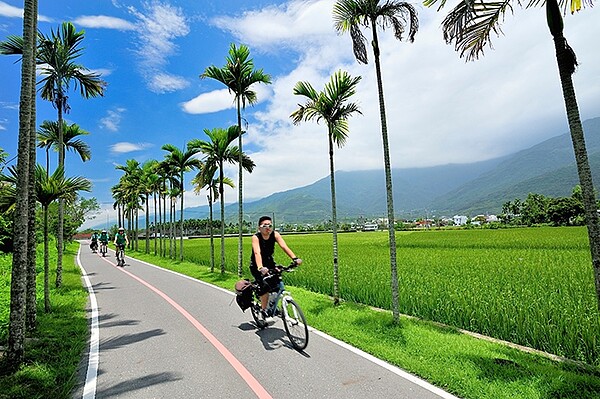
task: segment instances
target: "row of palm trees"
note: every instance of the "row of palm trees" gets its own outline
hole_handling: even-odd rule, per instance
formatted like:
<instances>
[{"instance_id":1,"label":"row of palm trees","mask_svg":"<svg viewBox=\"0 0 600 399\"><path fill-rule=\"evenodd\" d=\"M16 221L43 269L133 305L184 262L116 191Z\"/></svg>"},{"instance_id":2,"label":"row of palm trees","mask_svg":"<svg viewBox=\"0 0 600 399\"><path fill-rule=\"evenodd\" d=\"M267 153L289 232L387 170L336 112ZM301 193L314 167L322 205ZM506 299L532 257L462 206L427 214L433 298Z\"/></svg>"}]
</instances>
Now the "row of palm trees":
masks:
<instances>
[{"instance_id":1,"label":"row of palm trees","mask_svg":"<svg viewBox=\"0 0 600 399\"><path fill-rule=\"evenodd\" d=\"M64 205L66 200L71 200L77 190L90 190L89 182L81 178L65 178L65 134L69 129L64 121L63 115L69 112L68 94L71 88L79 89L80 94L86 99L103 95L106 84L99 76L76 62L84 50L81 46L84 36L84 31L77 31L72 23L64 23L48 36L37 31L37 0L24 0L23 36L9 36L6 41L0 43L0 53L7 55L21 55L21 83L19 113L18 155L14 186L13 253L11 281L11 296L6 363L9 368L16 369L23 362L25 334L36 329L36 226L35 221L36 201L41 202L46 216L48 203L59 200L57 244L56 287L62 286L62 260L64 248ZM58 164L54 174L36 164L36 87L39 83L41 98L50 102L57 111L57 121L53 127L50 121L41 128L41 135L46 128L56 134L56 141L40 141L40 147L49 149L54 146L58 151ZM45 308L49 311L49 302L47 294L48 270L46 262L45 267ZM80 153L83 159L89 159L89 154ZM37 70L42 78L37 82ZM47 250L47 236L45 236L45 245ZM47 224L43 229L47 234Z\"/></svg>"},{"instance_id":2,"label":"row of palm trees","mask_svg":"<svg viewBox=\"0 0 600 399\"><path fill-rule=\"evenodd\" d=\"M224 175L225 163L236 164L241 158L243 171L251 172L256 164L245 154L241 153L238 146L232 144L238 139L241 133L238 126L233 125L227 129L217 128L204 131L209 140L193 139L182 150L169 143L161 146L167 153L162 161L150 160L141 165L135 160L128 160L125 165L116 166L125 173L111 190L115 199L115 206L118 210L120 225L127 223L129 231L133 232L132 244L137 251L138 211L145 204L146 224L146 253L150 248L149 244L150 196L153 200L154 226L158 227L158 239L154 241L154 252L163 256L167 256L167 245L163 237L169 237L169 257L176 257L176 249L172 239L176 236L174 220L176 202L179 198L179 259L183 261L184 186L185 173L194 170L198 171L193 181L194 189L197 193L206 188L209 193L208 198L210 207L211 251L211 271L214 271L214 253L212 237L212 204L221 198L221 272L225 273L224 220L224 198L223 191L225 185L233 187L232 181ZM167 220L167 203L169 208ZM169 228L168 233L164 229Z\"/></svg>"}]
</instances>

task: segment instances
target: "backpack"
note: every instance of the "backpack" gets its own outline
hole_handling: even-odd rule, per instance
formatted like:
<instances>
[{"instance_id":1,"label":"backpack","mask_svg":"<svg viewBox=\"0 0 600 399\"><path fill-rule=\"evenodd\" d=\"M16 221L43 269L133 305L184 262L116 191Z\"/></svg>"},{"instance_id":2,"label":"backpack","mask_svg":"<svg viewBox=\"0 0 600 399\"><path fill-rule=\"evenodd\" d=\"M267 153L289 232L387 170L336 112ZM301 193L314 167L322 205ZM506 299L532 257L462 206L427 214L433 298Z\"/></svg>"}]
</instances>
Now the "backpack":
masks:
<instances>
[{"instance_id":1,"label":"backpack","mask_svg":"<svg viewBox=\"0 0 600 399\"><path fill-rule=\"evenodd\" d=\"M236 302L243 312L250 307L252 303L252 297L253 293L252 286L249 280L248 279L237 281L235 285L236 297Z\"/></svg>"}]
</instances>

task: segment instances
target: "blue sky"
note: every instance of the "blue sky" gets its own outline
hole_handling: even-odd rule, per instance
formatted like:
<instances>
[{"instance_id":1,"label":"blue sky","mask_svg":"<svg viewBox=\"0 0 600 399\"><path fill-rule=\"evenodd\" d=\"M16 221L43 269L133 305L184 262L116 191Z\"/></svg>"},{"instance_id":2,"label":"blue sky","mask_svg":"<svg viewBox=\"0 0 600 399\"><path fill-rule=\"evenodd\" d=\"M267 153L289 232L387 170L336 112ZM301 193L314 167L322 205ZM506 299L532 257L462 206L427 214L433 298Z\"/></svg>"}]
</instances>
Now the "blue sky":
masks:
<instances>
[{"instance_id":1,"label":"blue sky","mask_svg":"<svg viewBox=\"0 0 600 399\"><path fill-rule=\"evenodd\" d=\"M244 177L244 195L247 201L311 183L328 175L326 127L310 121L294 127L289 117L302 100L291 93L296 81L310 81L319 91L335 70L342 69L363 77L354 99L364 112L350 120L350 135L346 146L336 151L336 170L361 170L382 168L382 156L378 104L372 53L368 65L360 65L354 60L350 37L335 34L331 14L334 0L274 1L207 1L185 0L136 1L132 0L77 1L56 0L39 3L39 29L46 34L64 21L72 21L78 30L85 29L83 65L101 74L109 85L103 98L83 100L76 91L70 91L71 112L64 117L90 133L85 139L92 149L92 160L83 164L73 153L67 153L67 174L85 176L93 182L92 194L105 208L112 208L111 188L123 173L114 168L131 160L164 159L163 144L170 143L181 148L193 138L205 139L203 130L235 124L233 100L220 83L198 77L210 65L223 66L230 43L249 45L256 66L272 76L272 85L256 87L259 103L243 112L249 126L243 148L258 165L253 173ZM400 168L471 162L512 153L568 130L552 42L546 25L544 9L517 9L506 15L502 28L504 35L492 38L493 49L488 48L478 61L466 63L443 39L440 24L449 7L440 13L413 2L419 12L420 27L414 43L397 42L389 30L381 34L382 64L393 167ZM577 54L580 66L574 77L582 119L600 116L600 54L596 40L600 35L600 12L596 6L565 17L565 35ZM0 57L0 71L3 81L0 91L0 146L13 158L17 146L20 67L13 57ZM0 38L22 34L22 1L0 0ZM38 100L38 122L56 119L56 112L47 101ZM188 185L185 206L206 205L206 195L195 195ZM238 194L233 189L225 194L226 202L235 202ZM231 166L226 174L237 182L237 169ZM185 175L188 183L195 174ZM39 151L40 163L46 155Z\"/></svg>"}]
</instances>

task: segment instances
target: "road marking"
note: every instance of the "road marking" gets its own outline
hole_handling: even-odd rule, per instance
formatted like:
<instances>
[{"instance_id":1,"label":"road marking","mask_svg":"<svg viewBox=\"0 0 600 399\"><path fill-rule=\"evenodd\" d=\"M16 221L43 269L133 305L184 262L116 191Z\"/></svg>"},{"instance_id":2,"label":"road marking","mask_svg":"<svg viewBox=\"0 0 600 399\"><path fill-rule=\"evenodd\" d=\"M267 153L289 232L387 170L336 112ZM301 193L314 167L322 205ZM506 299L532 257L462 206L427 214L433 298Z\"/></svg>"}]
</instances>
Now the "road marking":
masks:
<instances>
[{"instance_id":1,"label":"road marking","mask_svg":"<svg viewBox=\"0 0 600 399\"><path fill-rule=\"evenodd\" d=\"M359 349L312 327L308 326L310 332L317 334L323 338L364 358L411 382L439 396L444 399L459 399L458 397L432 384L389 363ZM212 287L212 288L229 294L235 297L235 293L201 280L191 277L181 273L152 264L143 260L135 259L136 261L165 272L174 274L187 279Z\"/></svg>"},{"instance_id":2,"label":"road marking","mask_svg":"<svg viewBox=\"0 0 600 399\"><path fill-rule=\"evenodd\" d=\"M97 301L93 287L85 269L83 267L81 263L80 256L82 246L80 245L77 256L77 262L83 274L82 276L85 282L89 294L91 313L90 340L90 347L88 361L88 365L82 399L95 399L97 376L99 360L99 334L98 311Z\"/></svg>"},{"instance_id":3,"label":"road marking","mask_svg":"<svg viewBox=\"0 0 600 399\"><path fill-rule=\"evenodd\" d=\"M154 292L165 300L187 319L217 350L230 364L257 396L259 399L272 399L272 397L258 381L243 365L217 338L186 310L174 300L160 290L144 280L130 272L118 266L107 259L103 258L114 267L136 280ZM90 361L88 364L88 372L86 378L86 387L87 389L89 381L90 386L91 396L86 396L86 390L84 389L84 399L95 399L96 378L98 363L98 333L96 337L94 359L95 363L92 364L92 342L90 346ZM94 308L95 310L96 329L98 328L97 321L98 317L96 301L91 284L86 274L85 279L91 296L94 296L94 306L92 314L94 320ZM80 267L85 271L80 262ZM94 322L92 322L92 327L94 326Z\"/></svg>"}]
</instances>

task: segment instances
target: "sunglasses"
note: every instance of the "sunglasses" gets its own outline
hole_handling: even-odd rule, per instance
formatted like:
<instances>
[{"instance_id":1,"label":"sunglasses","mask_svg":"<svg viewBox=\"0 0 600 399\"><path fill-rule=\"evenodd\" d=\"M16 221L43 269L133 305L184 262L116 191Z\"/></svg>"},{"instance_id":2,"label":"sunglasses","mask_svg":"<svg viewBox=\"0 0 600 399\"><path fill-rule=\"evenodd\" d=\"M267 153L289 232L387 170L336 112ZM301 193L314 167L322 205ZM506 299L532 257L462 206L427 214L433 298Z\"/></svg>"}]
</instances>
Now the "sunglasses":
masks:
<instances>
[{"instance_id":1,"label":"sunglasses","mask_svg":"<svg viewBox=\"0 0 600 399\"><path fill-rule=\"evenodd\" d=\"M258 227L262 228L266 228L270 229L272 228L272 224L263 224Z\"/></svg>"}]
</instances>

